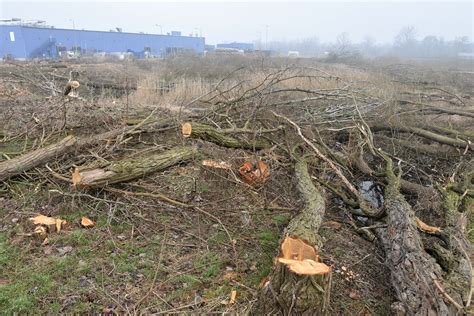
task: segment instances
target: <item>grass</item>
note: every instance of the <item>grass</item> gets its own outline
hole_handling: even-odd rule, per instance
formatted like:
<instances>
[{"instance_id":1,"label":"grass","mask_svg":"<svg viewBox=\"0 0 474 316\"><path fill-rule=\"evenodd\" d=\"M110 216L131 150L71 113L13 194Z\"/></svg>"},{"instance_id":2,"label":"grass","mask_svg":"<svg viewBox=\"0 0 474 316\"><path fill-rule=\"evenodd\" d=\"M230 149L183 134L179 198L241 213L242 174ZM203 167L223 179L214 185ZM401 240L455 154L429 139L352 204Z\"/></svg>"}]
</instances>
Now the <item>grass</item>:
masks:
<instances>
[{"instance_id":1,"label":"grass","mask_svg":"<svg viewBox=\"0 0 474 316\"><path fill-rule=\"evenodd\" d=\"M58 303L57 299L71 297L72 305L67 307L68 312L79 313L97 311L97 304L88 302L87 298L91 293L92 289L102 284L107 284L113 286L120 286L127 278L122 276L129 274L137 275L142 274L145 278L152 279L155 270L154 261L147 258L156 259L158 245L151 243L146 247L137 247L129 240L112 242L110 241L100 242L104 235L99 229L82 229L76 223L81 214L79 214L57 217L66 218L70 221L70 227L58 233L50 234L48 246L42 246L35 239L27 237L19 245L12 245L6 233L0 233L0 301L0 310L5 314L20 313L59 313L63 307ZM115 234L123 233L130 230L128 225L119 224L111 227ZM54 249L70 245L73 249L63 256L58 256ZM103 268L111 269L110 264L114 266L112 274L104 273ZM51 255L45 254L47 247L53 248ZM116 244L119 244L121 251L114 253ZM17 225L9 231L19 230ZM100 218L98 222L105 222L104 218ZM103 296L102 292L93 294Z\"/></svg>"}]
</instances>

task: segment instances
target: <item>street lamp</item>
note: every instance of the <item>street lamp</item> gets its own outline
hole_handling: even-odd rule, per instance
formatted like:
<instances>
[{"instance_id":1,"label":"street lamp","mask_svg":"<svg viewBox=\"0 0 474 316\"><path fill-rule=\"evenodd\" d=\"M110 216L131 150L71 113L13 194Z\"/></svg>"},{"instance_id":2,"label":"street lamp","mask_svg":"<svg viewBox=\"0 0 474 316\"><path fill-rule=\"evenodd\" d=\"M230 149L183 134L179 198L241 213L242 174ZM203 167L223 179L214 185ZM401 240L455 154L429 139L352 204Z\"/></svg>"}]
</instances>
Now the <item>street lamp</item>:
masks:
<instances>
[{"instance_id":1,"label":"street lamp","mask_svg":"<svg viewBox=\"0 0 474 316\"><path fill-rule=\"evenodd\" d=\"M159 27L160 29L160 35L164 34L163 33L163 30L162 25L155 24L155 26Z\"/></svg>"}]
</instances>

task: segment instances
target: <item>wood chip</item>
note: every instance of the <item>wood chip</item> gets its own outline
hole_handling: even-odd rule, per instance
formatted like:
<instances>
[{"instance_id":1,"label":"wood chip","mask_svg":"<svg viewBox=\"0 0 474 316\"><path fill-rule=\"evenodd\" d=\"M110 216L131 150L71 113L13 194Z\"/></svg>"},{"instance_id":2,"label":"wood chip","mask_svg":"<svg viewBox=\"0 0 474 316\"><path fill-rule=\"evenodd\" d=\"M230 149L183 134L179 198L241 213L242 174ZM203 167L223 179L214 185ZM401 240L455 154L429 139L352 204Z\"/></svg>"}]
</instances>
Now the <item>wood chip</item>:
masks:
<instances>
[{"instance_id":1,"label":"wood chip","mask_svg":"<svg viewBox=\"0 0 474 316\"><path fill-rule=\"evenodd\" d=\"M237 290L236 292L236 290L232 290L231 292L229 304L232 305L236 303Z\"/></svg>"},{"instance_id":2,"label":"wood chip","mask_svg":"<svg viewBox=\"0 0 474 316\"><path fill-rule=\"evenodd\" d=\"M432 234L435 233L442 231L440 227L431 226L421 221L417 216L415 220L417 226L421 231Z\"/></svg>"},{"instance_id":3,"label":"wood chip","mask_svg":"<svg viewBox=\"0 0 474 316\"><path fill-rule=\"evenodd\" d=\"M218 169L231 170L232 166L229 163L222 161L207 160L203 160L202 163L203 166L214 168Z\"/></svg>"},{"instance_id":4,"label":"wood chip","mask_svg":"<svg viewBox=\"0 0 474 316\"><path fill-rule=\"evenodd\" d=\"M81 220L81 226L85 228L89 228L94 227L96 223L90 219L86 217L82 217Z\"/></svg>"}]
</instances>

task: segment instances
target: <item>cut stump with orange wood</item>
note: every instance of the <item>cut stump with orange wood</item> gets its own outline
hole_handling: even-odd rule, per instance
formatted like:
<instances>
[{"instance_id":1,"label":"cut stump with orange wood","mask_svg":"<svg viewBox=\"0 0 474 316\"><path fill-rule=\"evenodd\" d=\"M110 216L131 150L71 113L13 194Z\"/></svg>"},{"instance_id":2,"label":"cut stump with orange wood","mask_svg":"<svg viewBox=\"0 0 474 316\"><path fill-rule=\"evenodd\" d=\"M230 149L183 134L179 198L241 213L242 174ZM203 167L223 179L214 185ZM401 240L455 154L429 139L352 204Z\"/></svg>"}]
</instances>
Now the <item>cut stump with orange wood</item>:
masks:
<instances>
[{"instance_id":1,"label":"cut stump with orange wood","mask_svg":"<svg viewBox=\"0 0 474 316\"><path fill-rule=\"evenodd\" d=\"M331 277L331 268L322 262L319 257L318 250L321 246L321 239L318 233L325 211L325 202L319 191L312 182L305 162L301 160L295 163L295 174L298 181L298 188L304 201L304 207L298 215L291 220L285 231L280 250L280 254L275 261L274 268L261 288L258 295L258 299L252 308L251 315L326 315L328 311L330 297Z\"/></svg>"}]
</instances>

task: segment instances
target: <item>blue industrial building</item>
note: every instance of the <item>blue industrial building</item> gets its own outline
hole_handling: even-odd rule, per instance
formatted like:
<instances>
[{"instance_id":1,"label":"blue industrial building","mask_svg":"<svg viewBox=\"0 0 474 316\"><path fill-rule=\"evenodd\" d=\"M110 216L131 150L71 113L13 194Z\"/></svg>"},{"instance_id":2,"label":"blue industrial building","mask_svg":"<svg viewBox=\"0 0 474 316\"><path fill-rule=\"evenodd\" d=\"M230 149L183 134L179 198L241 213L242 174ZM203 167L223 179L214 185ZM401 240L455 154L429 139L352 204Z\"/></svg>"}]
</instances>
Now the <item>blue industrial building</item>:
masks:
<instances>
[{"instance_id":1,"label":"blue industrial building","mask_svg":"<svg viewBox=\"0 0 474 316\"><path fill-rule=\"evenodd\" d=\"M0 58L30 59L37 58L56 58L62 56L71 51L83 55L98 53L131 53L138 58L149 56L165 57L169 55L187 52L199 54L204 54L205 42L204 37L181 36L181 32L176 32L166 35L121 32L121 30L107 32L103 31L98 31L63 29L50 27L42 27L18 24L20 25L0 25Z\"/></svg>"},{"instance_id":2,"label":"blue industrial building","mask_svg":"<svg viewBox=\"0 0 474 316\"><path fill-rule=\"evenodd\" d=\"M216 48L224 48L237 49L246 51L250 51L254 49L254 45L251 43L247 43L234 42L230 43L221 43L216 45Z\"/></svg>"}]
</instances>

